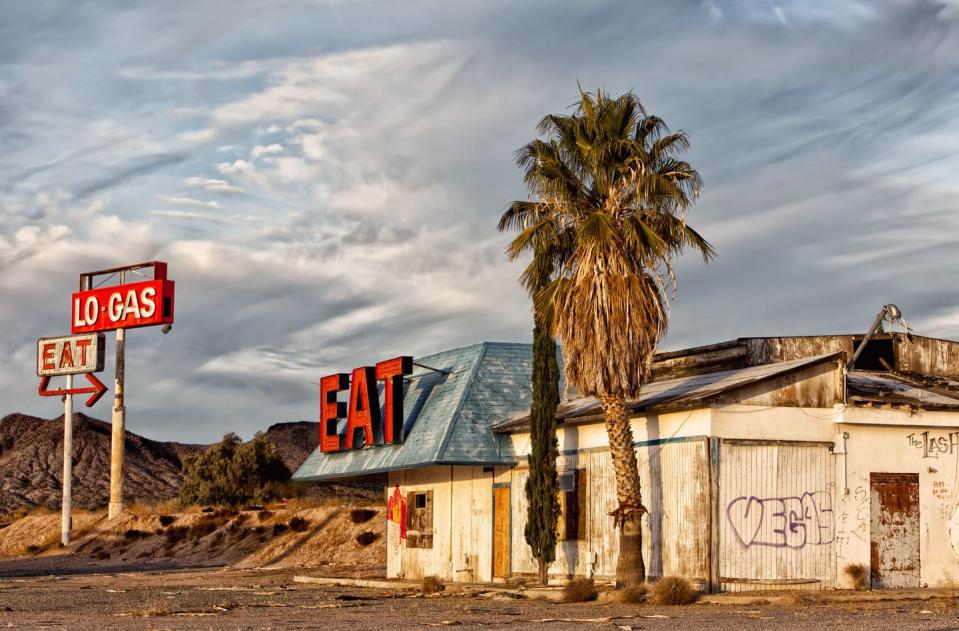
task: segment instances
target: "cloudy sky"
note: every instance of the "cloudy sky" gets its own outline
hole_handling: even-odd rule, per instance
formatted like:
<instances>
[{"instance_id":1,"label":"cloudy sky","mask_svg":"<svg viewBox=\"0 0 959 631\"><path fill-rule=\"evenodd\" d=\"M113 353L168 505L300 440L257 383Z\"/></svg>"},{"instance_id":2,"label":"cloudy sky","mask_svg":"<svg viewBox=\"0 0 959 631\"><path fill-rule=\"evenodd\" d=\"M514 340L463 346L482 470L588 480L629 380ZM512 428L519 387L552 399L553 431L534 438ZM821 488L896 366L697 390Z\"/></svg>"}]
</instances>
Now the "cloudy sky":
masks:
<instances>
[{"instance_id":1,"label":"cloudy sky","mask_svg":"<svg viewBox=\"0 0 959 631\"><path fill-rule=\"evenodd\" d=\"M69 331L69 296L80 272L150 259L166 260L177 283L177 321L170 336L152 327L128 334L128 429L160 440L211 441L232 430L246 437L274 422L318 416L317 377L401 354L423 354L483 340L528 340L529 308L494 226L506 204L526 195L511 152L530 138L544 113L565 111L576 95L577 83L618 93L631 89L673 128L686 130L694 142L689 157L702 173L706 187L689 220L716 246L720 257L708 267L693 259L681 261L668 348L752 335L860 331L885 302L897 302L917 332L959 338L959 2L860 1L476 2L232 1L178 3L0 2L0 413L19 411L50 417L60 414L59 401L36 397L35 338ZM109 397L92 412L109 419Z\"/></svg>"}]
</instances>

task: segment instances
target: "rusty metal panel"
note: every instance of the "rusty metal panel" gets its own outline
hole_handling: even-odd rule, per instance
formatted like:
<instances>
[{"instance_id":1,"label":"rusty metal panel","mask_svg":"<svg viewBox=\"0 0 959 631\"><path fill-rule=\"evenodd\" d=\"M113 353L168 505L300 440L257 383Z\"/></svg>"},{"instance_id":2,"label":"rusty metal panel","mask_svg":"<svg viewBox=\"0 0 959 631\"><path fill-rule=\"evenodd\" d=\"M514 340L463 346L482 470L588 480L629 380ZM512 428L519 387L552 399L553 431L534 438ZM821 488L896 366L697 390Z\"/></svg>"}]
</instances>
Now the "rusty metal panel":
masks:
<instances>
[{"instance_id":1,"label":"rusty metal panel","mask_svg":"<svg viewBox=\"0 0 959 631\"><path fill-rule=\"evenodd\" d=\"M918 474L903 474L871 473L870 478L870 513L871 519L870 542L871 579L873 587L886 588L914 588L920 586L920 514Z\"/></svg>"},{"instance_id":2,"label":"rusty metal panel","mask_svg":"<svg viewBox=\"0 0 959 631\"><path fill-rule=\"evenodd\" d=\"M746 338L740 341L746 345L746 366L754 366L793 360L838 352L845 352L850 358L854 350L853 335L834 335L832 336L807 336Z\"/></svg>"},{"instance_id":3,"label":"rusty metal panel","mask_svg":"<svg viewBox=\"0 0 959 631\"><path fill-rule=\"evenodd\" d=\"M828 589L835 586L835 568L833 542L835 538L834 505L835 470L830 447L821 443L722 442L719 451L719 578L721 591L742 591L766 588Z\"/></svg>"},{"instance_id":4,"label":"rusty metal panel","mask_svg":"<svg viewBox=\"0 0 959 631\"><path fill-rule=\"evenodd\" d=\"M896 371L916 373L954 378L959 378L959 342L914 335L910 338L904 335L893 335L893 345Z\"/></svg>"}]
</instances>

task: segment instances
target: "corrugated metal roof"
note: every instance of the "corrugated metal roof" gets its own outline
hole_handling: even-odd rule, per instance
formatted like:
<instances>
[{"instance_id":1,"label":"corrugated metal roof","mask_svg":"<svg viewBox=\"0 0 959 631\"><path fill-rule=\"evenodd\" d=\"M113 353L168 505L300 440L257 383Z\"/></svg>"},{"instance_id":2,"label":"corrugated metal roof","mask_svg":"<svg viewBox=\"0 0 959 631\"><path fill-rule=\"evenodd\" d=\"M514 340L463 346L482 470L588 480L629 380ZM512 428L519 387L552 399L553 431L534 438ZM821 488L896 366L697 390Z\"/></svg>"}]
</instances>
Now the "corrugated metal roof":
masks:
<instances>
[{"instance_id":1,"label":"corrugated metal roof","mask_svg":"<svg viewBox=\"0 0 959 631\"><path fill-rule=\"evenodd\" d=\"M847 377L847 395L850 403L905 405L914 407L950 409L959 407L959 382L940 377L912 374L851 371Z\"/></svg>"},{"instance_id":2,"label":"corrugated metal roof","mask_svg":"<svg viewBox=\"0 0 959 631\"><path fill-rule=\"evenodd\" d=\"M833 353L778 363L679 378L649 383L643 386L638 400L628 402L628 406L633 412L654 407L664 409L693 405L704 402L725 392L796 371L821 363L839 359L843 353ZM593 397L581 397L564 402L557 408L557 419L562 420L574 420L603 414L601 403ZM528 429L529 417L528 413L513 419L495 424L492 431L501 432L522 431Z\"/></svg>"},{"instance_id":3,"label":"corrugated metal roof","mask_svg":"<svg viewBox=\"0 0 959 631\"><path fill-rule=\"evenodd\" d=\"M514 464L516 460L509 442L489 431L492 423L529 408L532 353L531 344L486 342L476 345L455 349L416 359L418 363L449 372L445 374L418 367L404 389L405 438L403 443L326 454L317 449L299 468L293 476L295 480L318 480L348 477L439 464Z\"/></svg>"}]
</instances>

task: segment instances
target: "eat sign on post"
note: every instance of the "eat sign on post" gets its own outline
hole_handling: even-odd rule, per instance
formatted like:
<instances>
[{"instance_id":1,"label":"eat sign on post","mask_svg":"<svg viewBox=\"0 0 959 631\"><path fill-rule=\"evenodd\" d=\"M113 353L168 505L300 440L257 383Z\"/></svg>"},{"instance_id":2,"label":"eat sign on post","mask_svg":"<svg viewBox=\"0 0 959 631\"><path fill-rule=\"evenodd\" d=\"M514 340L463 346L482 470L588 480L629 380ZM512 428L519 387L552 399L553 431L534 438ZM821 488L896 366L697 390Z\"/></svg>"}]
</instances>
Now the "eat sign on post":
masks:
<instances>
[{"instance_id":1,"label":"eat sign on post","mask_svg":"<svg viewBox=\"0 0 959 631\"><path fill-rule=\"evenodd\" d=\"M48 337L38 339L37 356L37 376L44 377L99 372L103 370L105 349L104 338L103 334L95 333L77 335Z\"/></svg>"}]
</instances>

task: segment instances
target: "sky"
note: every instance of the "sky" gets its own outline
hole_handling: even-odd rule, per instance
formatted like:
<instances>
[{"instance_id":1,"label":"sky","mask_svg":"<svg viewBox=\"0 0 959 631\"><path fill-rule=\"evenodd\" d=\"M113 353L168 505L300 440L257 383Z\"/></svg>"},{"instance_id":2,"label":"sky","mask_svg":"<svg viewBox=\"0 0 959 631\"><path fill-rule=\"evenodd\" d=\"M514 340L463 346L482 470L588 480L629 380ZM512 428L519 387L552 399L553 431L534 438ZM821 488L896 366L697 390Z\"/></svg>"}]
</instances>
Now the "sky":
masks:
<instances>
[{"instance_id":1,"label":"sky","mask_svg":"<svg viewBox=\"0 0 959 631\"><path fill-rule=\"evenodd\" d=\"M0 2L0 415L16 411L52 418L63 412L57 399L36 396L35 338L69 332L70 298L81 272L148 260L166 260L176 285L176 323L169 336L152 327L127 333L127 429L154 439L210 443L231 430L246 438L275 422L318 418L318 377L404 354L421 355L482 341L529 341L530 301L515 283L521 267L507 262L495 222L510 201L527 197L512 151L531 139L542 115L568 112L579 88L635 93L674 130L685 130L693 143L687 157L702 174L705 187L688 221L715 245L719 257L707 266L693 256L681 259L665 350L753 335L863 332L883 304L894 301L917 333L959 339L959 1L679 0L672 2L418 1L177 2ZM109 420L110 394L88 413Z\"/></svg>"}]
</instances>

